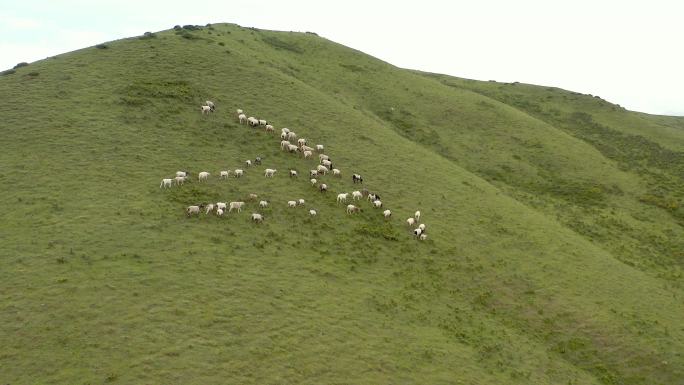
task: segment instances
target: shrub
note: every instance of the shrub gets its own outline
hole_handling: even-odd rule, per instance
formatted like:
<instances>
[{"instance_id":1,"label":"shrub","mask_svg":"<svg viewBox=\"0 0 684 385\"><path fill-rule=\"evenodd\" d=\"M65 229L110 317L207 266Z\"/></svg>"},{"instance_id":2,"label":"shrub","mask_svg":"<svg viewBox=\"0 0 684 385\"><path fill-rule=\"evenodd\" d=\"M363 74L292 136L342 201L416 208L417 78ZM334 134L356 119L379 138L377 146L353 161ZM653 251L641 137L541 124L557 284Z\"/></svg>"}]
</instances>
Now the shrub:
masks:
<instances>
[{"instance_id":1,"label":"shrub","mask_svg":"<svg viewBox=\"0 0 684 385\"><path fill-rule=\"evenodd\" d=\"M10 69L0 72L0 76L3 76L13 74L16 72L14 69Z\"/></svg>"},{"instance_id":2,"label":"shrub","mask_svg":"<svg viewBox=\"0 0 684 385\"><path fill-rule=\"evenodd\" d=\"M177 31L178 31L182 29L180 25L176 25L172 28Z\"/></svg>"},{"instance_id":3,"label":"shrub","mask_svg":"<svg viewBox=\"0 0 684 385\"><path fill-rule=\"evenodd\" d=\"M21 62L17 64L12 68L15 69L27 66L30 64L26 62Z\"/></svg>"},{"instance_id":4,"label":"shrub","mask_svg":"<svg viewBox=\"0 0 684 385\"><path fill-rule=\"evenodd\" d=\"M39 72L35 71L31 72L27 74L28 76L35 77L39 75Z\"/></svg>"},{"instance_id":5,"label":"shrub","mask_svg":"<svg viewBox=\"0 0 684 385\"><path fill-rule=\"evenodd\" d=\"M218 45L223 46L225 46L225 43L223 42L219 42Z\"/></svg>"},{"instance_id":6,"label":"shrub","mask_svg":"<svg viewBox=\"0 0 684 385\"><path fill-rule=\"evenodd\" d=\"M156 38L156 35L154 33L150 32L146 32L139 38L142 39L147 39Z\"/></svg>"},{"instance_id":7,"label":"shrub","mask_svg":"<svg viewBox=\"0 0 684 385\"><path fill-rule=\"evenodd\" d=\"M100 49L105 49L110 48L105 44L99 44L95 46L97 47L95 48Z\"/></svg>"},{"instance_id":8,"label":"shrub","mask_svg":"<svg viewBox=\"0 0 684 385\"><path fill-rule=\"evenodd\" d=\"M200 26L192 25L184 25L182 28L186 30L194 31L195 30L200 30L201 28Z\"/></svg>"},{"instance_id":9,"label":"shrub","mask_svg":"<svg viewBox=\"0 0 684 385\"><path fill-rule=\"evenodd\" d=\"M318 36L318 34L314 32L306 31L306 34L311 34L317 36Z\"/></svg>"}]
</instances>

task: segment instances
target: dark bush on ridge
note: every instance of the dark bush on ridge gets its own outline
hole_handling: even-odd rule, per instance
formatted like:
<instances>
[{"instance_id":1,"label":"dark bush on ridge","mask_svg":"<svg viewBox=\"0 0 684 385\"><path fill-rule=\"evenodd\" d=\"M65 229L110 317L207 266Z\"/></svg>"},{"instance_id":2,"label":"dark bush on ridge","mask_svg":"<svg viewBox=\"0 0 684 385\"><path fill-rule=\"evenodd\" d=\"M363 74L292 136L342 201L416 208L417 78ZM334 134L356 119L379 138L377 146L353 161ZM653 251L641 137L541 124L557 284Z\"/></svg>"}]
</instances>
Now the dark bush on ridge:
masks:
<instances>
[{"instance_id":1,"label":"dark bush on ridge","mask_svg":"<svg viewBox=\"0 0 684 385\"><path fill-rule=\"evenodd\" d=\"M27 66L30 64L26 62L21 62L17 64L12 68L15 69Z\"/></svg>"},{"instance_id":2,"label":"dark bush on ridge","mask_svg":"<svg viewBox=\"0 0 684 385\"><path fill-rule=\"evenodd\" d=\"M105 49L109 48L108 45L104 44L100 44L96 45L96 48L99 49Z\"/></svg>"}]
</instances>

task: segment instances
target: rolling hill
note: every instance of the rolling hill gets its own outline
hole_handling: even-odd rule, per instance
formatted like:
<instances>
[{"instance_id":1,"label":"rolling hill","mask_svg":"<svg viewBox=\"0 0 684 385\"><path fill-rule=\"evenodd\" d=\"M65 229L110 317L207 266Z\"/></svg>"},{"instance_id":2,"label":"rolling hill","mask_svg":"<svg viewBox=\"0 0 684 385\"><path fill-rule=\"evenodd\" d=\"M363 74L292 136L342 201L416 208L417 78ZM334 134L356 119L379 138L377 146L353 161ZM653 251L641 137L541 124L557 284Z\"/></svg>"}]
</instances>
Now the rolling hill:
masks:
<instances>
[{"instance_id":1,"label":"rolling hill","mask_svg":"<svg viewBox=\"0 0 684 385\"><path fill-rule=\"evenodd\" d=\"M187 26L111 42L60 55L0 75L2 134L0 194L3 200L0 263L0 382L11 384L89 384L99 383L220 384L360 384L684 384L684 118L633 113L595 96L535 85L476 81L402 69L310 33L266 31L229 24ZM279 151L279 137L238 123L235 113L237 107L324 146L344 178L322 177L332 190L326 195L311 187L305 174L318 163ZM193 203L242 200L251 192L271 202L262 225L250 223L249 213L259 211L253 202L240 215L185 217L184 208ZM360 215L346 215L334 195L356 189L349 175L362 173L365 187L378 193L393 215L389 222L365 200ZM416 242L403 221L420 209L430 239ZM195 177L186 185L162 191L159 181L185 169ZM303 208L287 209L286 201L300 198L320 214L311 219ZM218 171L245 168L242 179L218 180ZM217 103L214 114L201 115L198 106L207 99ZM263 165L246 169L243 161L262 155ZM213 174L206 184L195 180L201 170ZM263 178L263 168L278 169L274 179ZM299 179L288 178L287 169L298 169Z\"/></svg>"}]
</instances>

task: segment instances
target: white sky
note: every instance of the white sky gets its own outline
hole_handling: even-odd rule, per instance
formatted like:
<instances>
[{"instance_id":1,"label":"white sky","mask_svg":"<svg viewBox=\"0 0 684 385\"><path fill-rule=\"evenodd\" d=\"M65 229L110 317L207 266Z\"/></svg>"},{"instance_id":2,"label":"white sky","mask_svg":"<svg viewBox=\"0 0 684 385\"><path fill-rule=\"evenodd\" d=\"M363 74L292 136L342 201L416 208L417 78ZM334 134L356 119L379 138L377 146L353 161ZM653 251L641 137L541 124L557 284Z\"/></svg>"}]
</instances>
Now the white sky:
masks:
<instances>
[{"instance_id":1,"label":"white sky","mask_svg":"<svg viewBox=\"0 0 684 385\"><path fill-rule=\"evenodd\" d=\"M657 114L684 115L684 0L623 1L605 0L584 0L562 1L548 0L414 1L363 1L247 0L209 1L53 0L0 0L0 69L10 68L22 60L29 62L103 42L171 28L175 25L229 22L257 28L315 32L324 37L367 53L398 66L480 80L515 81L558 87L599 96L632 110Z\"/></svg>"}]
</instances>

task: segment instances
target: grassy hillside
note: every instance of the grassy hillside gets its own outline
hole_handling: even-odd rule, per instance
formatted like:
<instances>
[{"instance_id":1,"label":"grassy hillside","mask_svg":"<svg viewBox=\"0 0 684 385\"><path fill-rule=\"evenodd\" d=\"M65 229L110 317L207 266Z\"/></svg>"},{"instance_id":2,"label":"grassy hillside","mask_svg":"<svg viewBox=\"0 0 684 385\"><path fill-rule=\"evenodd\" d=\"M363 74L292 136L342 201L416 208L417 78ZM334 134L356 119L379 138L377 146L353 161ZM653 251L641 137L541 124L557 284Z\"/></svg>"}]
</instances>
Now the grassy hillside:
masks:
<instances>
[{"instance_id":1,"label":"grassy hillside","mask_svg":"<svg viewBox=\"0 0 684 385\"><path fill-rule=\"evenodd\" d=\"M400 69L312 34L263 31L228 24L168 31L112 42L40 61L0 77L0 93L13 102L0 105L2 136L0 192L5 207L0 226L3 247L0 256L0 381L13 384L56 383L238 383L673 384L684 383L683 222L684 119L631 113L599 99L536 86L479 82ZM322 177L332 188L326 196L309 185L306 173L317 163L280 152L278 136L237 124L235 108L293 130L314 143L322 143L345 178ZM355 190L349 175L362 173L365 187L380 194L393 216L388 222L365 201L360 215L348 216L334 198L338 192ZM241 200L251 192L271 201L271 207L260 211L253 202L240 215L185 217L183 208L194 203ZM414 241L403 221L420 208L430 239ZM239 168L259 154L264 164L247 170L243 179L218 180L218 170ZM159 188L160 179L188 169L194 177L191 183L165 191ZM206 99L216 102L217 112L201 116L198 106ZM304 197L307 208L287 209L286 201ZM258 210L266 216L263 225L250 223L249 214ZM195 181L199 170L213 173L207 184ZM279 169L274 179L263 178L263 168ZM287 177L289 167L300 171L299 181ZM319 210L316 219L306 215L308 207Z\"/></svg>"}]
</instances>

